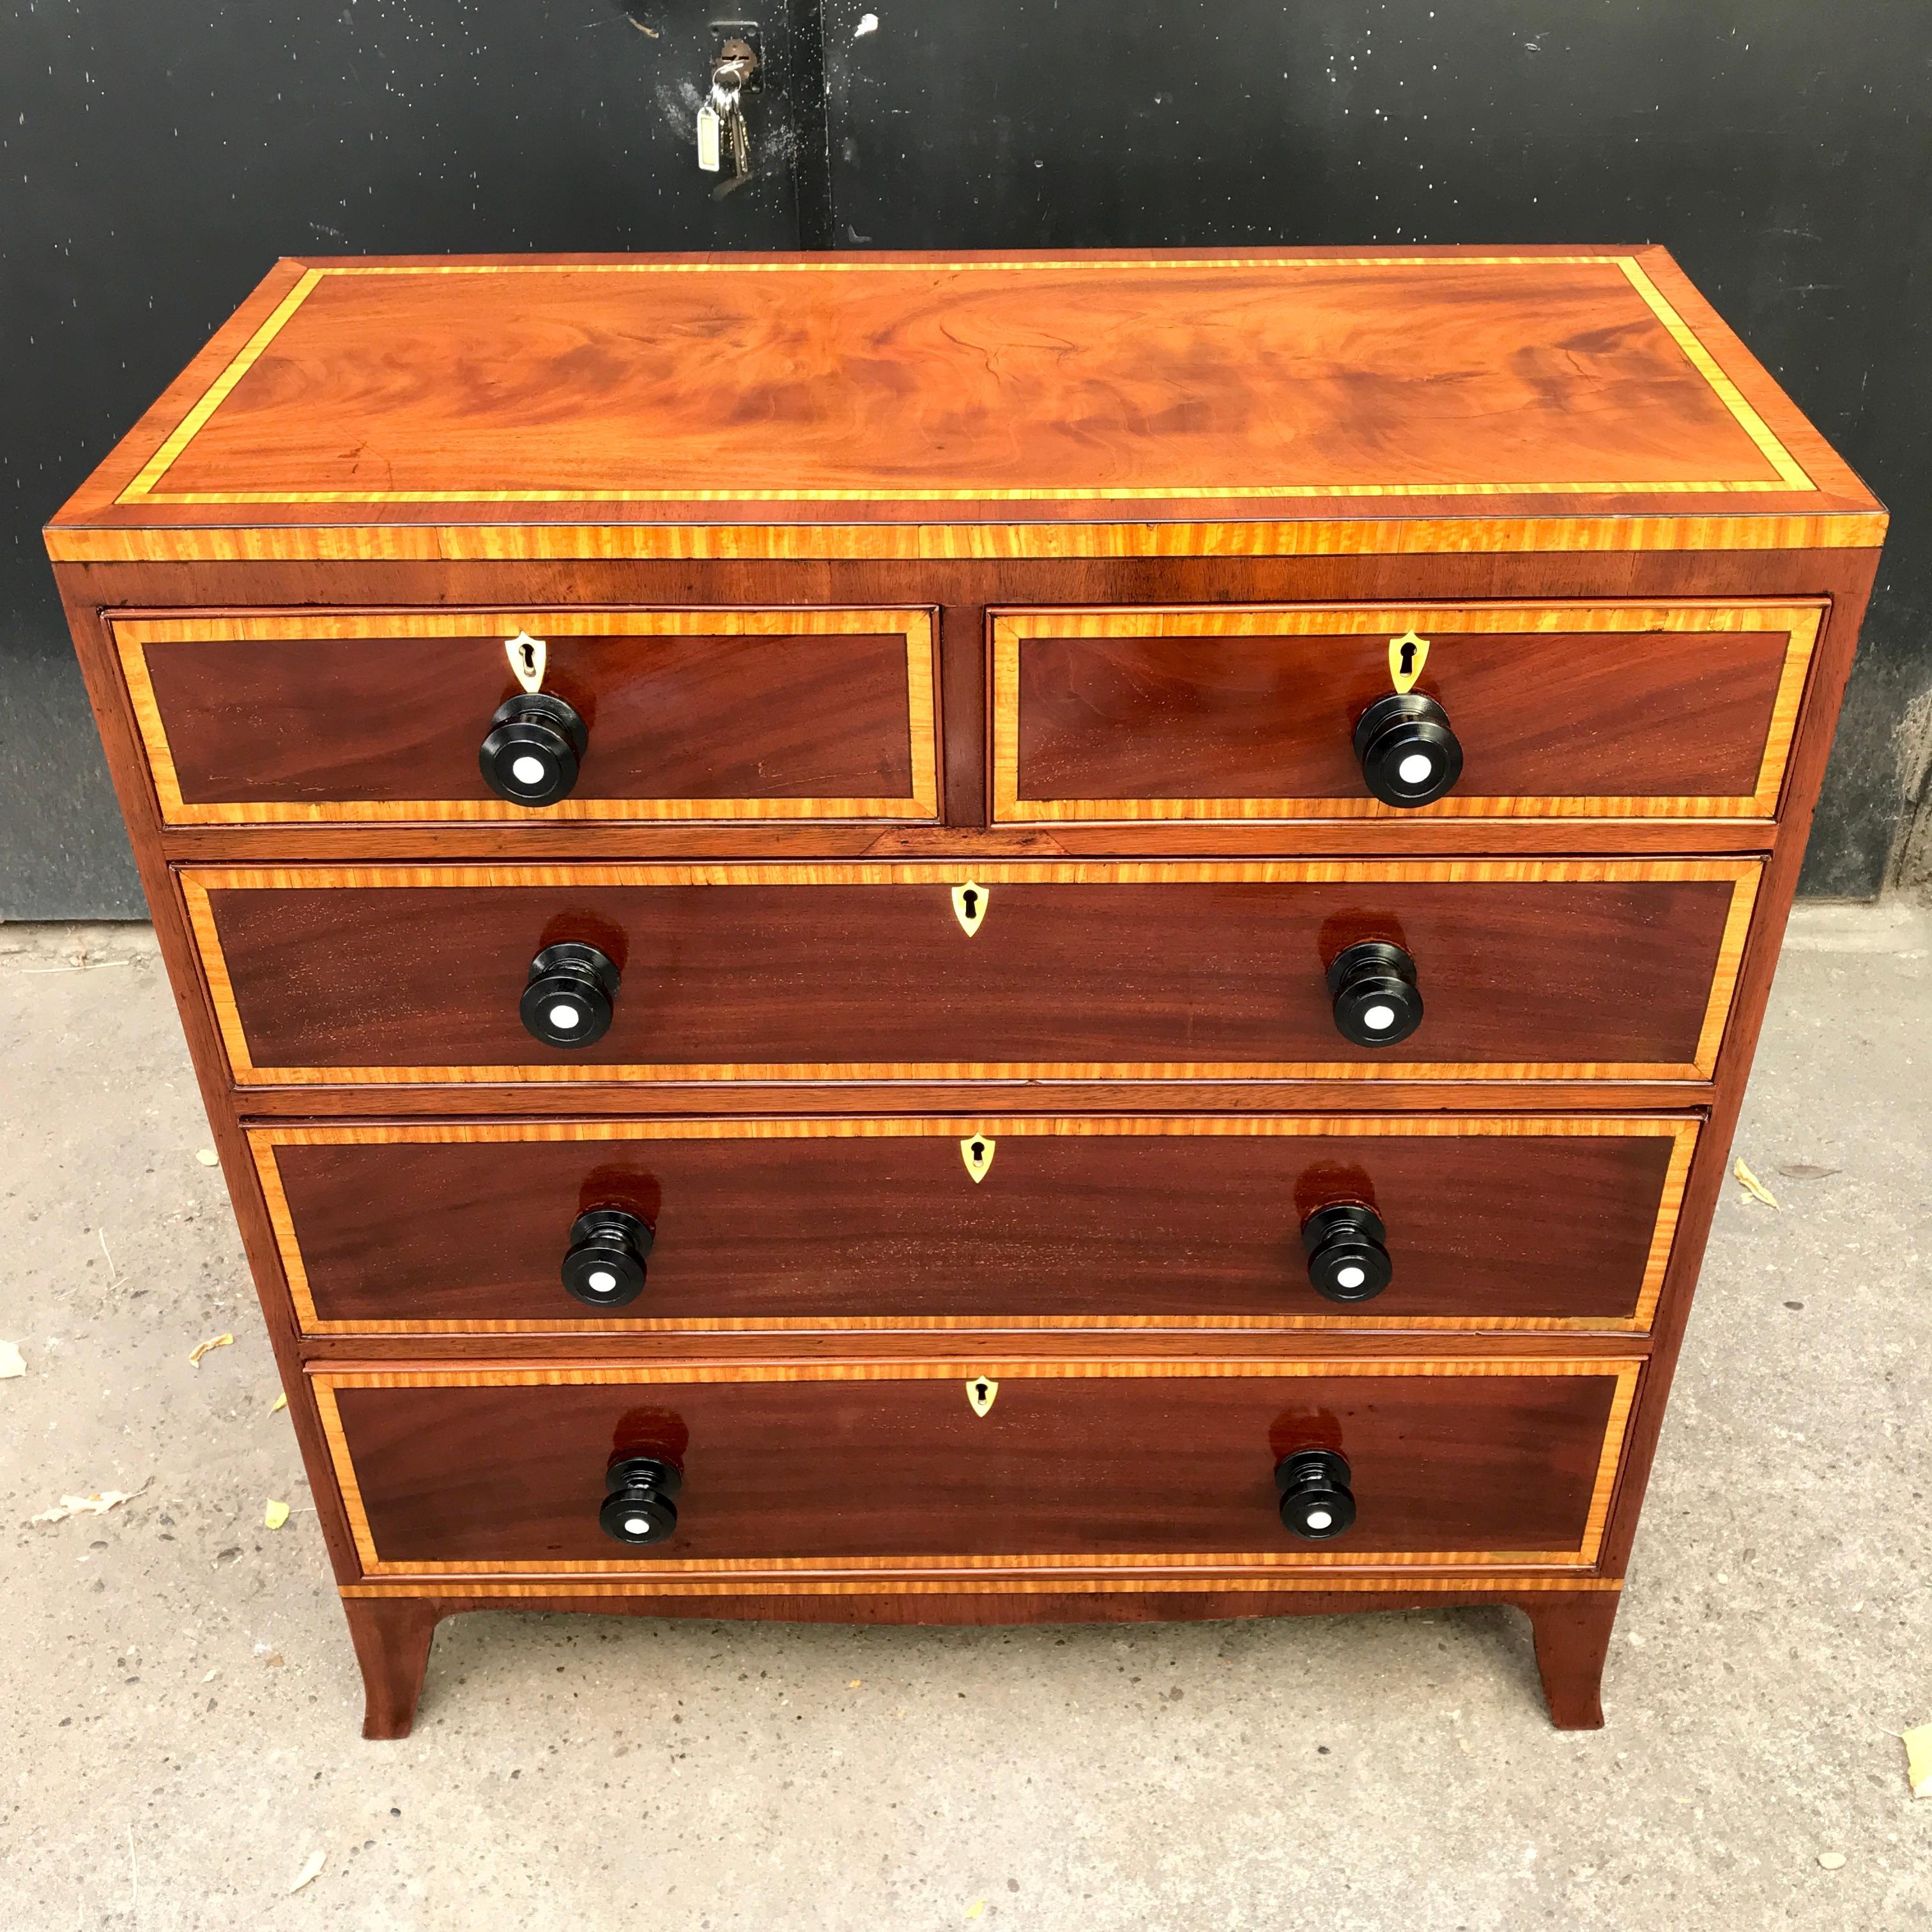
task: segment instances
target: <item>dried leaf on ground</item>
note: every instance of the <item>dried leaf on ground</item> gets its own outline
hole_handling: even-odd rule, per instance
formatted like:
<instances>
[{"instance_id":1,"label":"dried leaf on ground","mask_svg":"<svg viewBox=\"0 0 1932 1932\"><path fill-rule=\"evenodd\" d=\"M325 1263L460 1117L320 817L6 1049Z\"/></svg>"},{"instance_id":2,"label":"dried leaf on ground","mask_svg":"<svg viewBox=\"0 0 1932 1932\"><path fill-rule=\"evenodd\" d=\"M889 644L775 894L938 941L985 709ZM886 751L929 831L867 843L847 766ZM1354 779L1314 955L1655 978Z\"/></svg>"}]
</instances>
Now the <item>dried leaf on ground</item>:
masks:
<instances>
[{"instance_id":1,"label":"dried leaf on ground","mask_svg":"<svg viewBox=\"0 0 1932 1932\"><path fill-rule=\"evenodd\" d=\"M141 1493L148 1486L144 1482L134 1492L111 1490L84 1496L68 1495L62 1496L59 1503L29 1519L32 1523L58 1523L82 1514L103 1515Z\"/></svg>"},{"instance_id":2,"label":"dried leaf on ground","mask_svg":"<svg viewBox=\"0 0 1932 1932\"><path fill-rule=\"evenodd\" d=\"M271 1531L278 1530L286 1522L291 1513L290 1506L286 1502L270 1498L266 1504L264 1517L264 1527Z\"/></svg>"},{"instance_id":3,"label":"dried leaf on ground","mask_svg":"<svg viewBox=\"0 0 1932 1932\"><path fill-rule=\"evenodd\" d=\"M272 1413L278 1412L286 1408L288 1405L288 1399L286 1392L279 1393L272 1406Z\"/></svg>"},{"instance_id":4,"label":"dried leaf on ground","mask_svg":"<svg viewBox=\"0 0 1932 1932\"><path fill-rule=\"evenodd\" d=\"M319 1876L323 1868L326 1856L326 1850L318 1849L310 1854L288 1888L289 1892L292 1894L300 1890Z\"/></svg>"},{"instance_id":5,"label":"dried leaf on ground","mask_svg":"<svg viewBox=\"0 0 1932 1932\"><path fill-rule=\"evenodd\" d=\"M219 1156L216 1150L212 1148L204 1148L196 1150L195 1158L199 1163L206 1166L213 1167L219 1165Z\"/></svg>"},{"instance_id":6,"label":"dried leaf on ground","mask_svg":"<svg viewBox=\"0 0 1932 1932\"><path fill-rule=\"evenodd\" d=\"M0 1341L0 1379L17 1378L26 1375L26 1366L18 1345L10 1342Z\"/></svg>"},{"instance_id":7,"label":"dried leaf on ground","mask_svg":"<svg viewBox=\"0 0 1932 1932\"><path fill-rule=\"evenodd\" d=\"M189 1358L192 1364L198 1366L203 1357L214 1349L232 1345L235 1337L232 1333L225 1333L200 1342L192 1350Z\"/></svg>"},{"instance_id":8,"label":"dried leaf on ground","mask_svg":"<svg viewBox=\"0 0 1932 1932\"><path fill-rule=\"evenodd\" d=\"M1907 1776L1915 1798L1932 1798L1932 1722L1912 1729L1901 1735L1907 1754Z\"/></svg>"},{"instance_id":9,"label":"dried leaf on ground","mask_svg":"<svg viewBox=\"0 0 1932 1932\"><path fill-rule=\"evenodd\" d=\"M1774 1209L1778 1209L1780 1204L1774 1196L1756 1175L1742 1159L1736 1160L1733 1172L1735 1178L1753 1197Z\"/></svg>"},{"instance_id":10,"label":"dried leaf on ground","mask_svg":"<svg viewBox=\"0 0 1932 1932\"><path fill-rule=\"evenodd\" d=\"M976 1919L983 1914L986 1908L986 1900L982 1898L973 1900L967 1906L964 1916L969 1920Z\"/></svg>"}]
</instances>

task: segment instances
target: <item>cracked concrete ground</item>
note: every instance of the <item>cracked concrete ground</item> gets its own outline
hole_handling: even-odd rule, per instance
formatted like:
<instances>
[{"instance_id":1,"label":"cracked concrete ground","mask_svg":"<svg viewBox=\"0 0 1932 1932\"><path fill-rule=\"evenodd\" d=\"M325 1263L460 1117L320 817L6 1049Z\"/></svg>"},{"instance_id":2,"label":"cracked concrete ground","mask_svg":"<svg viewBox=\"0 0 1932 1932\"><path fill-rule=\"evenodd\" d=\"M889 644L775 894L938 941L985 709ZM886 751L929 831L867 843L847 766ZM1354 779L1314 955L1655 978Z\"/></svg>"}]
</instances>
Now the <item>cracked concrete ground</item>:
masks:
<instances>
[{"instance_id":1,"label":"cracked concrete ground","mask_svg":"<svg viewBox=\"0 0 1932 1932\"><path fill-rule=\"evenodd\" d=\"M1932 1718L1928 1111L1932 925L1910 910L1802 911L1780 971L1737 1149L1780 1196L1775 1212L1726 1185L1606 1678L1605 1731L1566 1736L1547 1726L1521 1620L1504 1610L1120 1629L876 1630L476 1615L442 1626L414 1737L364 1744L358 1678L239 1248L165 982L144 928L0 928L0 1337L19 1342L27 1372L0 1383L0 1922L14 1932L56 1929L651 1928L1922 1928L1932 1910L1932 1802L1910 1800L1898 1732ZM32 1524L64 1492L136 1491L110 1515ZM296 1506L286 1528L262 1527L268 1498ZM194 1346L226 1330L236 1339L190 1366ZM316 1851L320 1875L287 1891Z\"/></svg>"}]
</instances>

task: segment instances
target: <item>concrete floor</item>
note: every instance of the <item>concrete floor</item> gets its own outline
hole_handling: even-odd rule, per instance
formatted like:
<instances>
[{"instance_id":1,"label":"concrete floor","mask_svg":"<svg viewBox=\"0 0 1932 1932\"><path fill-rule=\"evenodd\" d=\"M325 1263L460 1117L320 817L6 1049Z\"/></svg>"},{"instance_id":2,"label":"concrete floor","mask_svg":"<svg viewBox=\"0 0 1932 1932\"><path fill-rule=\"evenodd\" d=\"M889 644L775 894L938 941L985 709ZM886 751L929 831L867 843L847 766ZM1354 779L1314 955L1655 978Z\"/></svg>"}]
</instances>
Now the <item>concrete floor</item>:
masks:
<instances>
[{"instance_id":1,"label":"concrete floor","mask_svg":"<svg viewBox=\"0 0 1932 1932\"><path fill-rule=\"evenodd\" d=\"M1606 1678L1607 1730L1566 1736L1547 1726L1522 1622L1504 1610L1132 1629L926 1631L474 1616L442 1627L416 1732L403 1744L363 1743L358 1679L218 1172L196 1161L208 1139L163 974L144 929L0 927L0 1336L20 1345L27 1372L0 1388L0 1922L9 1928L1922 1928L1932 1907L1932 1803L1910 1800L1897 1732L1932 1718L1928 1087L1932 929L1921 914L1814 910L1793 931L1738 1147L1784 1204L1775 1213L1727 1185ZM138 1491L112 1514L31 1525L64 1492ZM296 1505L281 1531L261 1527L268 1497ZM190 1366L190 1348L226 1330L236 1340ZM293 1897L287 1888L316 1850L322 1871Z\"/></svg>"}]
</instances>

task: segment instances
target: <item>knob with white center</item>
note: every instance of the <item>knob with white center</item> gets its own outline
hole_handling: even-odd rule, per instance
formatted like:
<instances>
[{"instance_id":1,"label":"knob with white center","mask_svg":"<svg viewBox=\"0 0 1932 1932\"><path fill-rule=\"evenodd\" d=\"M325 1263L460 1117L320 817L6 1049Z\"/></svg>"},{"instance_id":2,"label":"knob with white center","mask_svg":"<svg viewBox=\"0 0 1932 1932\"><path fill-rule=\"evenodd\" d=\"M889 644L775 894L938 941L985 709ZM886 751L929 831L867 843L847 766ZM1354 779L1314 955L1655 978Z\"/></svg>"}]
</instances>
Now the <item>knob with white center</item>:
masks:
<instances>
[{"instance_id":1,"label":"knob with white center","mask_svg":"<svg viewBox=\"0 0 1932 1932\"><path fill-rule=\"evenodd\" d=\"M1318 1293L1334 1303L1350 1304L1371 1300L1387 1288L1392 1277L1392 1263L1384 1244L1386 1230L1380 1217L1370 1208L1354 1203L1336 1203L1316 1210L1303 1224L1302 1234L1310 1282Z\"/></svg>"},{"instance_id":2,"label":"knob with white center","mask_svg":"<svg viewBox=\"0 0 1932 1932\"><path fill-rule=\"evenodd\" d=\"M590 1307L603 1309L620 1307L635 1300L646 1286L647 1258L654 1244L654 1231L642 1218L619 1208L589 1209L578 1218L569 1231L569 1246L561 1264L561 1279L567 1293Z\"/></svg>"},{"instance_id":3,"label":"knob with white center","mask_svg":"<svg viewBox=\"0 0 1932 1932\"><path fill-rule=\"evenodd\" d=\"M1280 1512L1285 1528L1305 1540L1322 1541L1337 1538L1352 1527L1358 1512L1350 1486L1351 1467L1342 1455L1331 1450L1311 1448L1285 1456L1276 1465L1275 1480L1280 1493Z\"/></svg>"},{"instance_id":4,"label":"knob with white center","mask_svg":"<svg viewBox=\"0 0 1932 1932\"><path fill-rule=\"evenodd\" d=\"M598 948L580 942L566 941L544 948L533 960L520 1003L520 1015L526 1030L539 1042L556 1048L578 1048L592 1044L605 1034L611 1022L620 978L617 968Z\"/></svg>"},{"instance_id":5,"label":"knob with white center","mask_svg":"<svg viewBox=\"0 0 1932 1932\"><path fill-rule=\"evenodd\" d=\"M1369 706L1356 723L1352 742L1368 788L1375 796L1390 806L1410 810L1432 803L1447 794L1460 778L1463 762L1462 749L1441 704L1419 693L1388 694Z\"/></svg>"},{"instance_id":6,"label":"knob with white center","mask_svg":"<svg viewBox=\"0 0 1932 1932\"><path fill-rule=\"evenodd\" d=\"M1336 1027L1345 1038L1360 1047L1379 1048L1397 1043L1412 1035L1422 1021L1424 1010L1414 962L1402 947L1387 942L1371 940L1352 945L1338 956L1328 968L1328 982Z\"/></svg>"},{"instance_id":7,"label":"knob with white center","mask_svg":"<svg viewBox=\"0 0 1932 1932\"><path fill-rule=\"evenodd\" d=\"M519 693L506 701L494 713L479 751L479 766L484 781L497 796L513 804L532 808L550 805L567 796L574 787L588 747L587 728L573 706L551 693Z\"/></svg>"},{"instance_id":8,"label":"knob with white center","mask_svg":"<svg viewBox=\"0 0 1932 1932\"><path fill-rule=\"evenodd\" d=\"M679 1515L674 1498L682 1484L682 1472L676 1466L656 1456L620 1454L610 1462L606 1475L607 1495L599 1510L599 1524L608 1535L620 1542L636 1546L665 1541L676 1532Z\"/></svg>"}]
</instances>

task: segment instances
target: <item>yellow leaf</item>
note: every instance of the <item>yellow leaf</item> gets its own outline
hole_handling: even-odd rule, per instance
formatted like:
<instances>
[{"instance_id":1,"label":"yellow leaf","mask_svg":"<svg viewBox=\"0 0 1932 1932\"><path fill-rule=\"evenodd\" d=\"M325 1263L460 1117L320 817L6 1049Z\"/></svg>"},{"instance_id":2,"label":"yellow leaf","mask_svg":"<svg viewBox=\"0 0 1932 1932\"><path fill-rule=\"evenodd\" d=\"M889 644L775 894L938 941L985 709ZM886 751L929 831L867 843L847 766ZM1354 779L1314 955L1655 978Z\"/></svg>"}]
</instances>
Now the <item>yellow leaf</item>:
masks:
<instances>
[{"instance_id":1,"label":"yellow leaf","mask_svg":"<svg viewBox=\"0 0 1932 1932\"><path fill-rule=\"evenodd\" d=\"M1742 1159L1736 1160L1733 1171L1735 1178L1753 1197L1774 1209L1778 1209L1780 1204L1774 1195L1758 1178Z\"/></svg>"},{"instance_id":2,"label":"yellow leaf","mask_svg":"<svg viewBox=\"0 0 1932 1932\"><path fill-rule=\"evenodd\" d=\"M272 1406L272 1413L280 1412L287 1407L288 1400L286 1392L278 1394L274 1403Z\"/></svg>"},{"instance_id":3,"label":"yellow leaf","mask_svg":"<svg viewBox=\"0 0 1932 1932\"><path fill-rule=\"evenodd\" d=\"M1907 1775L1915 1798L1932 1798L1932 1722L1902 1733L1907 1754Z\"/></svg>"},{"instance_id":4,"label":"yellow leaf","mask_svg":"<svg viewBox=\"0 0 1932 1932\"><path fill-rule=\"evenodd\" d=\"M322 1870L326 1855L325 1850L318 1849L310 1856L287 1889L291 1893L298 1891L311 1882Z\"/></svg>"},{"instance_id":5,"label":"yellow leaf","mask_svg":"<svg viewBox=\"0 0 1932 1932\"><path fill-rule=\"evenodd\" d=\"M848 1688L862 1688L862 1679L854 1678L848 1681Z\"/></svg>"},{"instance_id":6,"label":"yellow leaf","mask_svg":"<svg viewBox=\"0 0 1932 1932\"><path fill-rule=\"evenodd\" d=\"M200 1342L191 1351L189 1360L197 1366L203 1357L214 1349L232 1345L235 1339L232 1333L225 1333Z\"/></svg>"},{"instance_id":7,"label":"yellow leaf","mask_svg":"<svg viewBox=\"0 0 1932 1932\"><path fill-rule=\"evenodd\" d=\"M974 1899L966 1908L964 1916L968 1920L976 1919L982 1915L986 1908L986 1900L982 1898Z\"/></svg>"},{"instance_id":8,"label":"yellow leaf","mask_svg":"<svg viewBox=\"0 0 1932 1932\"><path fill-rule=\"evenodd\" d=\"M290 1514L290 1506L285 1502L271 1498L266 1504L264 1520L264 1527L272 1531L278 1529L286 1523Z\"/></svg>"},{"instance_id":9,"label":"yellow leaf","mask_svg":"<svg viewBox=\"0 0 1932 1932\"><path fill-rule=\"evenodd\" d=\"M199 1164L212 1167L218 1165L219 1156L215 1149L210 1147L197 1150L195 1157Z\"/></svg>"}]
</instances>

